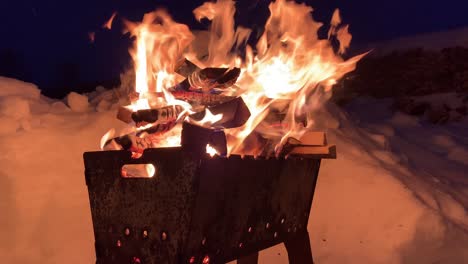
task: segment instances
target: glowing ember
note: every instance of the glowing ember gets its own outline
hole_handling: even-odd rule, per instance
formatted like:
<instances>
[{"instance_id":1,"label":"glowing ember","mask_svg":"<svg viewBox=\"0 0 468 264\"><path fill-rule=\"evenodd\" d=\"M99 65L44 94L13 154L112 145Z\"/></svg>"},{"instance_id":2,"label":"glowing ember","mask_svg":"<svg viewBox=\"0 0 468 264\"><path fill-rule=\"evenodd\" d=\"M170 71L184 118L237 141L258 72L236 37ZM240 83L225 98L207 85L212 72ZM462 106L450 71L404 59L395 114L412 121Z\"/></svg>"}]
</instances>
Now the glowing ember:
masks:
<instances>
[{"instance_id":1,"label":"glowing ember","mask_svg":"<svg viewBox=\"0 0 468 264\"><path fill-rule=\"evenodd\" d=\"M213 148L213 147L208 144L206 146L206 153L207 153L212 157L217 154L218 154L217 150Z\"/></svg>"},{"instance_id":2,"label":"glowing ember","mask_svg":"<svg viewBox=\"0 0 468 264\"><path fill-rule=\"evenodd\" d=\"M208 54L195 54L192 44L194 36L187 26L173 21L166 11L160 10L146 14L141 23L125 22L127 29L136 39L135 45L131 52L135 67L135 91L138 95L128 108L134 111L176 105L183 107L183 113L179 115L177 122L185 120L197 125L209 128L225 117L221 114L214 115L205 107L205 116L201 121L197 121L185 116L200 111L200 106L176 99L173 94L175 87L185 79L175 72L180 62L185 58L190 59L201 69L211 67L240 68L241 72L234 86L227 87L217 87L212 91L201 91L206 94L215 91L220 95L242 98L251 113L250 118L240 127L226 129L228 154L257 154L262 152L264 145L258 140L249 139L249 144L243 144L252 133L273 141L280 146L287 137L299 137L314 126L314 111L321 107L330 95L332 86L345 74L353 70L357 62L364 54L345 60L341 56L347 49L352 39L347 26L342 24L338 9L333 15L327 39L319 39L317 32L323 24L313 20L311 14L312 8L294 1L278 0L269 5L270 16L266 23L264 32L254 47L247 44L251 30L236 26L234 21L235 5L233 0L220 0L216 2L208 2L197 8L193 12L197 20L207 19L211 21L209 32ZM152 147L180 146L180 129L175 129L157 136L157 140L153 142ZM273 113L280 113L283 117L281 121L267 119ZM207 153L214 156L215 150L207 144ZM238 52L242 46L246 47L244 52ZM338 47L333 47L332 43L339 43ZM110 28L114 15L108 23ZM105 140L110 137L106 133Z\"/></svg>"}]
</instances>

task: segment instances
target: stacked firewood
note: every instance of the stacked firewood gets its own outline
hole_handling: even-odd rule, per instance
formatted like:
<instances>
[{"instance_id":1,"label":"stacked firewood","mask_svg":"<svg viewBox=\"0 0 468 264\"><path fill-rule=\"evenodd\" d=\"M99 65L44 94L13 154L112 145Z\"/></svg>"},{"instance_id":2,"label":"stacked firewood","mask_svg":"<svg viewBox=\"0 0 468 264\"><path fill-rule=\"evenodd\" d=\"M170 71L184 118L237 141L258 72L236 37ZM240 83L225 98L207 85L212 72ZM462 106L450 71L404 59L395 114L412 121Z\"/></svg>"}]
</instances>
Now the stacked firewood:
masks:
<instances>
[{"instance_id":1,"label":"stacked firewood","mask_svg":"<svg viewBox=\"0 0 468 264\"><path fill-rule=\"evenodd\" d=\"M191 131L188 127L195 126L198 134L205 130L212 131L208 134L219 134L219 130L242 126L250 116L250 111L241 97L223 95L224 90L233 86L240 74L240 68L209 68L201 69L186 59L177 67L176 72L185 77L183 81L166 90L176 99L185 102L191 105L190 109L196 113L189 113L180 105L166 105L159 107L134 111L126 107L122 107L118 110L117 118L123 122L135 125L135 130L128 134L107 140L104 145L104 149L120 149L132 151L136 155L141 154L144 149L159 146L162 140L166 140L169 133L176 125L186 120L191 120L193 124L189 125L184 123L184 129ZM205 127L196 121L202 121L207 114L217 115L222 114L218 120L209 123L209 127ZM219 153L226 153L225 137L223 132L224 144L211 143ZM161 93L150 93L145 96L158 100L165 96ZM138 94L134 93L129 96L134 100L138 98ZM182 134L182 145L184 140Z\"/></svg>"}]
</instances>

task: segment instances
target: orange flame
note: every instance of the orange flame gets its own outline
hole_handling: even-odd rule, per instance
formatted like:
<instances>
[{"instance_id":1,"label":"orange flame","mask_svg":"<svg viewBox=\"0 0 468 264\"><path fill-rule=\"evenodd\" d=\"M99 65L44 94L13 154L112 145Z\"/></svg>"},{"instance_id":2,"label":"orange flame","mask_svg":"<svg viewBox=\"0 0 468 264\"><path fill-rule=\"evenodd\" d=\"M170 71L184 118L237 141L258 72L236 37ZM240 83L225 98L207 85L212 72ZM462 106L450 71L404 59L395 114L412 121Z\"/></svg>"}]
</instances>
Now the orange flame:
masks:
<instances>
[{"instance_id":1,"label":"orange flame","mask_svg":"<svg viewBox=\"0 0 468 264\"><path fill-rule=\"evenodd\" d=\"M117 14L117 12L114 12L111 16L110 18L102 27L110 30L112 26L113 21L115 17Z\"/></svg>"},{"instance_id":2,"label":"orange flame","mask_svg":"<svg viewBox=\"0 0 468 264\"><path fill-rule=\"evenodd\" d=\"M208 144L206 146L206 153L210 155L212 157L217 154L218 154L217 150Z\"/></svg>"},{"instance_id":3,"label":"orange flame","mask_svg":"<svg viewBox=\"0 0 468 264\"><path fill-rule=\"evenodd\" d=\"M300 137L304 132L313 127L314 121L313 111L319 108L331 95L331 87L347 73L355 69L356 64L365 54L345 60L339 55L345 53L351 42L352 38L348 31L348 26L342 24L340 13L336 10L330 22L331 26L326 39L320 39L317 32L323 24L314 20L311 15L313 9L307 5L285 0L276 0L269 5L270 16L266 23L264 32L254 48L246 44L252 30L234 26L235 3L231 0L220 0L205 3L193 11L196 19L200 20L206 18L212 22L209 30L208 55L203 59L198 59L204 54L193 54L190 44L195 37L187 26L174 21L165 10L159 10L146 14L141 23L126 22L128 30L136 39L135 47L131 52L135 66L136 81L135 85L139 98L133 102L131 108L135 110L171 104L184 106L184 112L193 113L192 106L183 101L176 100L167 89L180 82L181 78L174 71L177 62L184 57L192 59L199 67L241 67L241 73L235 86L229 90L230 95L241 96L251 112L251 116L243 126L225 130L228 140L228 153L245 154L246 148L245 139L254 132L270 139L274 138L279 145L289 136ZM287 126L269 126L265 118L273 111L284 113ZM205 117L202 121L194 122L199 125L210 126L223 117L214 115L207 109ZM234 51L246 45L245 56L241 57ZM147 95L151 92L157 92L164 95L154 100ZM339 44L336 52L331 40L336 40ZM257 153L261 146L253 146Z\"/></svg>"}]
</instances>

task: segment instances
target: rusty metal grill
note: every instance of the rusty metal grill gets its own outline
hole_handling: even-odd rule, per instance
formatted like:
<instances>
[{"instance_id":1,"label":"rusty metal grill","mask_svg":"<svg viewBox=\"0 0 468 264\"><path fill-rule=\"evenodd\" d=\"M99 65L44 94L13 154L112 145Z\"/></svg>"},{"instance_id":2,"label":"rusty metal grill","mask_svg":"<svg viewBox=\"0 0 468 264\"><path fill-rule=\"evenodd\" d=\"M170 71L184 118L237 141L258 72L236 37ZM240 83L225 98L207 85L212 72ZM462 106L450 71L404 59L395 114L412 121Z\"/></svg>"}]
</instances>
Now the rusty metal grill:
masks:
<instances>
[{"instance_id":1,"label":"rusty metal grill","mask_svg":"<svg viewBox=\"0 0 468 264\"><path fill-rule=\"evenodd\" d=\"M291 157L287 159L242 157L233 154L229 158L191 152L178 148L147 149L140 159L132 159L129 151L111 151L89 152L84 154L86 182L88 187L94 229L97 263L152 263L224 263L254 254L254 260L256 252L285 241L290 261L302 264L312 263L307 227L308 219L321 159L330 155L316 155L312 158ZM153 178L123 178L120 173L124 164L141 164L152 163L157 170Z\"/></svg>"}]
</instances>

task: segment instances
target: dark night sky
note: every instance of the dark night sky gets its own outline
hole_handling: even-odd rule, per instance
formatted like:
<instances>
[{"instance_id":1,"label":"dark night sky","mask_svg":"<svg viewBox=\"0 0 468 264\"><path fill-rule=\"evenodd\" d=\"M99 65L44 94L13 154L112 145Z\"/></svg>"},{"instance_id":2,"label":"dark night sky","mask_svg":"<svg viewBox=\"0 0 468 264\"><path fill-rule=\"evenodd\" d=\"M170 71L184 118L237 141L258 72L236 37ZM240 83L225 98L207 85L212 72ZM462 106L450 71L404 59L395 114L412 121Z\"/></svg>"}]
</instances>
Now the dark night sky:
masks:
<instances>
[{"instance_id":1,"label":"dark night sky","mask_svg":"<svg viewBox=\"0 0 468 264\"><path fill-rule=\"evenodd\" d=\"M109 32L100 27L114 11L131 20L139 20L145 12L149 12L160 6L166 6L177 21L200 27L193 18L191 11L204 1L150 0L81 0L77 1L49 0L0 0L0 31L2 38L0 45L0 75L6 75L33 82L39 85L45 95L61 97L70 90L88 86L94 88L96 83L116 79L128 63L129 56L127 51L130 41L122 35L118 26ZM353 0L309 0L304 1L315 8L314 17L318 20L328 22L335 7L340 8L344 21L350 24L350 30L353 35L353 47L373 42L420 33L445 30L459 27L468 26L468 1L458 0L447 0L443 1L429 0L424 1L398 0L389 1ZM259 23L266 17L268 0L239 0L238 4L240 11L238 15L242 23L249 24ZM96 32L96 42L91 44L87 33L92 31Z\"/></svg>"}]
</instances>

